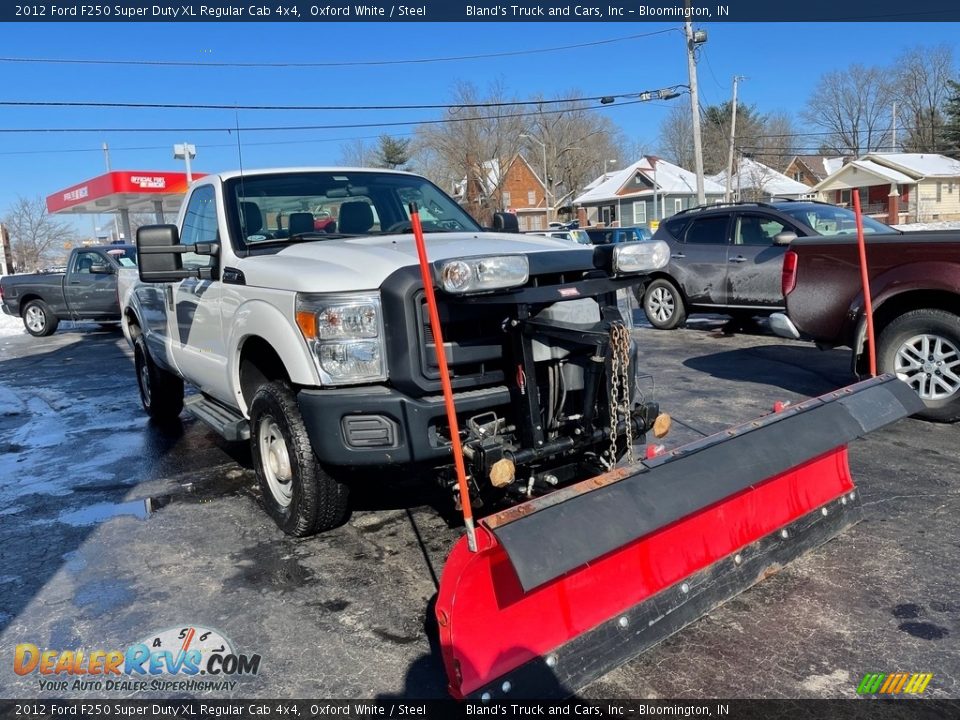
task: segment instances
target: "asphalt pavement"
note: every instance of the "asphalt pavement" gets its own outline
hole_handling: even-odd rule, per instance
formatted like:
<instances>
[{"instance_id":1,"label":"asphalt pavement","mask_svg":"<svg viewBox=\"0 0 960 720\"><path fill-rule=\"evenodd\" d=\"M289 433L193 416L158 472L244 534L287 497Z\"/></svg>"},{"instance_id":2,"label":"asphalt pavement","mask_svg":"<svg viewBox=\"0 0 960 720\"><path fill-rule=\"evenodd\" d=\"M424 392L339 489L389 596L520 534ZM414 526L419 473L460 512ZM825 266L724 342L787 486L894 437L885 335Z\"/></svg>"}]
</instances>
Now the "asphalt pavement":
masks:
<instances>
[{"instance_id":1,"label":"asphalt pavement","mask_svg":"<svg viewBox=\"0 0 960 720\"><path fill-rule=\"evenodd\" d=\"M445 680L428 611L447 552L460 534L446 496L398 470L365 479L354 491L354 510L347 525L319 537L298 540L285 537L261 510L247 447L227 443L185 414L181 425L164 431L147 420L139 405L130 351L120 333L81 325L39 340L25 335L0 338L0 698L177 697L188 693L40 689L38 676L13 673L13 648L24 643L59 649L115 649L182 627L217 630L237 652L262 655L261 671L212 696L336 698L445 697ZM960 528L959 428L909 419L850 445L851 466L864 503L864 521L582 691L589 698L852 697L866 672L931 672L926 696L960 698ZM637 328L643 365L650 378L647 389L675 419L671 447L767 412L777 400L795 401L851 383L847 354L775 338L763 329L735 334L724 333L722 319L695 317L684 330L666 332Z\"/></svg>"}]
</instances>

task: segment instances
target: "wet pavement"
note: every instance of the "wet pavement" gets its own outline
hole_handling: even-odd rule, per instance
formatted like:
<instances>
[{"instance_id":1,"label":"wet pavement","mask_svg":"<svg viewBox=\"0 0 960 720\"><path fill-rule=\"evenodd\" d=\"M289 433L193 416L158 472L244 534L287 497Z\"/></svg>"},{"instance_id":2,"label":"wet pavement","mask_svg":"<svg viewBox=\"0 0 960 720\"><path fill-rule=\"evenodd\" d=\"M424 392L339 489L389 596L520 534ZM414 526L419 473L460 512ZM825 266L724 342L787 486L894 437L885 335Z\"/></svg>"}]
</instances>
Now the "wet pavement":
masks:
<instances>
[{"instance_id":1,"label":"wet pavement","mask_svg":"<svg viewBox=\"0 0 960 720\"><path fill-rule=\"evenodd\" d=\"M427 611L447 552L459 534L445 497L399 471L367 478L354 489L355 508L348 524L322 536L298 541L284 536L261 510L247 447L230 445L191 418L168 430L149 423L139 405L130 352L120 333L80 326L42 339L25 336L0 337L0 698L137 696L135 691L40 690L36 674L21 677L12 672L14 647L23 642L58 649L119 649L169 629L194 627L219 631L239 653L262 655L261 671L210 697L444 697L445 681ZM851 465L864 502L865 521L584 690L586 697L852 697L865 672L933 672L926 696L960 697L960 509L958 428L908 420L851 445ZM780 340L765 332L725 335L717 319L694 318L686 330L667 332L639 329L644 365L656 384L652 392L677 422L667 444L676 445L768 411L775 400L798 400L851 382L846 353ZM191 695L149 692L142 697Z\"/></svg>"}]
</instances>

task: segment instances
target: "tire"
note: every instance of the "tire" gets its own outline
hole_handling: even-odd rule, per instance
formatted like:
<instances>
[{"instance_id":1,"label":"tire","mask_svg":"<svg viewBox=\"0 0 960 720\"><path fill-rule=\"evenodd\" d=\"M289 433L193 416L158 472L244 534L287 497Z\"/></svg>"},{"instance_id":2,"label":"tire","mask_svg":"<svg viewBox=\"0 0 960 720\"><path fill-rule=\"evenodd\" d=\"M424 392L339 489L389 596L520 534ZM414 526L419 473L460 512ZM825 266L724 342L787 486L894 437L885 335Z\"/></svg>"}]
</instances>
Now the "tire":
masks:
<instances>
[{"instance_id":1,"label":"tire","mask_svg":"<svg viewBox=\"0 0 960 720\"><path fill-rule=\"evenodd\" d=\"M643 298L643 308L648 320L655 328L665 330L673 329L683 324L686 318L686 310L682 296L677 287L670 280L659 278L647 285Z\"/></svg>"},{"instance_id":2,"label":"tire","mask_svg":"<svg viewBox=\"0 0 960 720\"><path fill-rule=\"evenodd\" d=\"M32 300L25 305L21 313L24 326L28 333L36 337L45 337L54 333L59 325L59 319L52 312L45 302L41 300Z\"/></svg>"},{"instance_id":3,"label":"tire","mask_svg":"<svg viewBox=\"0 0 960 720\"><path fill-rule=\"evenodd\" d=\"M184 406L184 384L181 378L157 366L150 356L143 335L137 335L134 340L134 356L138 387L143 408L151 418L159 422L168 423L177 419Z\"/></svg>"},{"instance_id":4,"label":"tire","mask_svg":"<svg viewBox=\"0 0 960 720\"><path fill-rule=\"evenodd\" d=\"M309 437L293 392L284 382L268 382L260 387L254 397L250 408L251 451L266 511L284 532L295 537L303 537L334 528L345 521L348 509L348 487L325 472L314 454Z\"/></svg>"},{"instance_id":5,"label":"tire","mask_svg":"<svg viewBox=\"0 0 960 720\"><path fill-rule=\"evenodd\" d=\"M893 321L882 330L878 342L878 370L894 374L915 389L926 405L926 410L918 413L918 417L941 422L952 422L960 419L960 317L949 312L932 309L921 309L906 313Z\"/></svg>"}]
</instances>

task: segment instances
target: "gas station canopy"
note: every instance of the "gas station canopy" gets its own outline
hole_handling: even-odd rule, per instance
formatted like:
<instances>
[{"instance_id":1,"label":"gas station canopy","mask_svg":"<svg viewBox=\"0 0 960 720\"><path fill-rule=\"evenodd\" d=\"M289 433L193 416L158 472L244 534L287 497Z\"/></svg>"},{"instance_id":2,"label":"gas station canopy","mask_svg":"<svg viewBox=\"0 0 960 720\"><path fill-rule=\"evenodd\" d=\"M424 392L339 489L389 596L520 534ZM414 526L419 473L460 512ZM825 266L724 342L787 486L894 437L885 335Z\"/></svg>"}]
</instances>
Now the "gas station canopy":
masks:
<instances>
[{"instance_id":1,"label":"gas station canopy","mask_svg":"<svg viewBox=\"0 0 960 720\"><path fill-rule=\"evenodd\" d=\"M93 178L52 194L45 199L49 213L93 214L123 212L165 214L174 214L178 212L188 185L187 177L184 173L149 171L113 171ZM204 173L193 173L193 179L203 177Z\"/></svg>"}]
</instances>

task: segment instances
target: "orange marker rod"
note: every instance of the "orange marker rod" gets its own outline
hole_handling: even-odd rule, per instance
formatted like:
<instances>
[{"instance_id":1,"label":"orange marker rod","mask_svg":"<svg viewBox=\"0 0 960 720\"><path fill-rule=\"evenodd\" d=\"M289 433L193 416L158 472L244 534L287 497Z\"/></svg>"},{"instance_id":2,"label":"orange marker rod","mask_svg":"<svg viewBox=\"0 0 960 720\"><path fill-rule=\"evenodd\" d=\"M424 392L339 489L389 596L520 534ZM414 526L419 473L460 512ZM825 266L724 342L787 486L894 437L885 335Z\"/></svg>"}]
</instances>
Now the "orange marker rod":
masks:
<instances>
[{"instance_id":1,"label":"orange marker rod","mask_svg":"<svg viewBox=\"0 0 960 720\"><path fill-rule=\"evenodd\" d=\"M864 298L864 309L866 317L868 347L869 369L871 377L876 377L877 371L876 349L872 308L872 300L869 282L867 259L860 201L858 188L852 191L857 231L861 279Z\"/></svg>"},{"instance_id":2,"label":"orange marker rod","mask_svg":"<svg viewBox=\"0 0 960 720\"><path fill-rule=\"evenodd\" d=\"M437 358L448 423L450 428L451 441L457 477L461 507L470 551L477 552L477 545L474 523L456 414L452 388L449 375L441 326L434 289L434 283L427 256L423 231L416 203L411 203L409 207L411 223L416 245L434 342L437 352Z\"/></svg>"}]
</instances>

